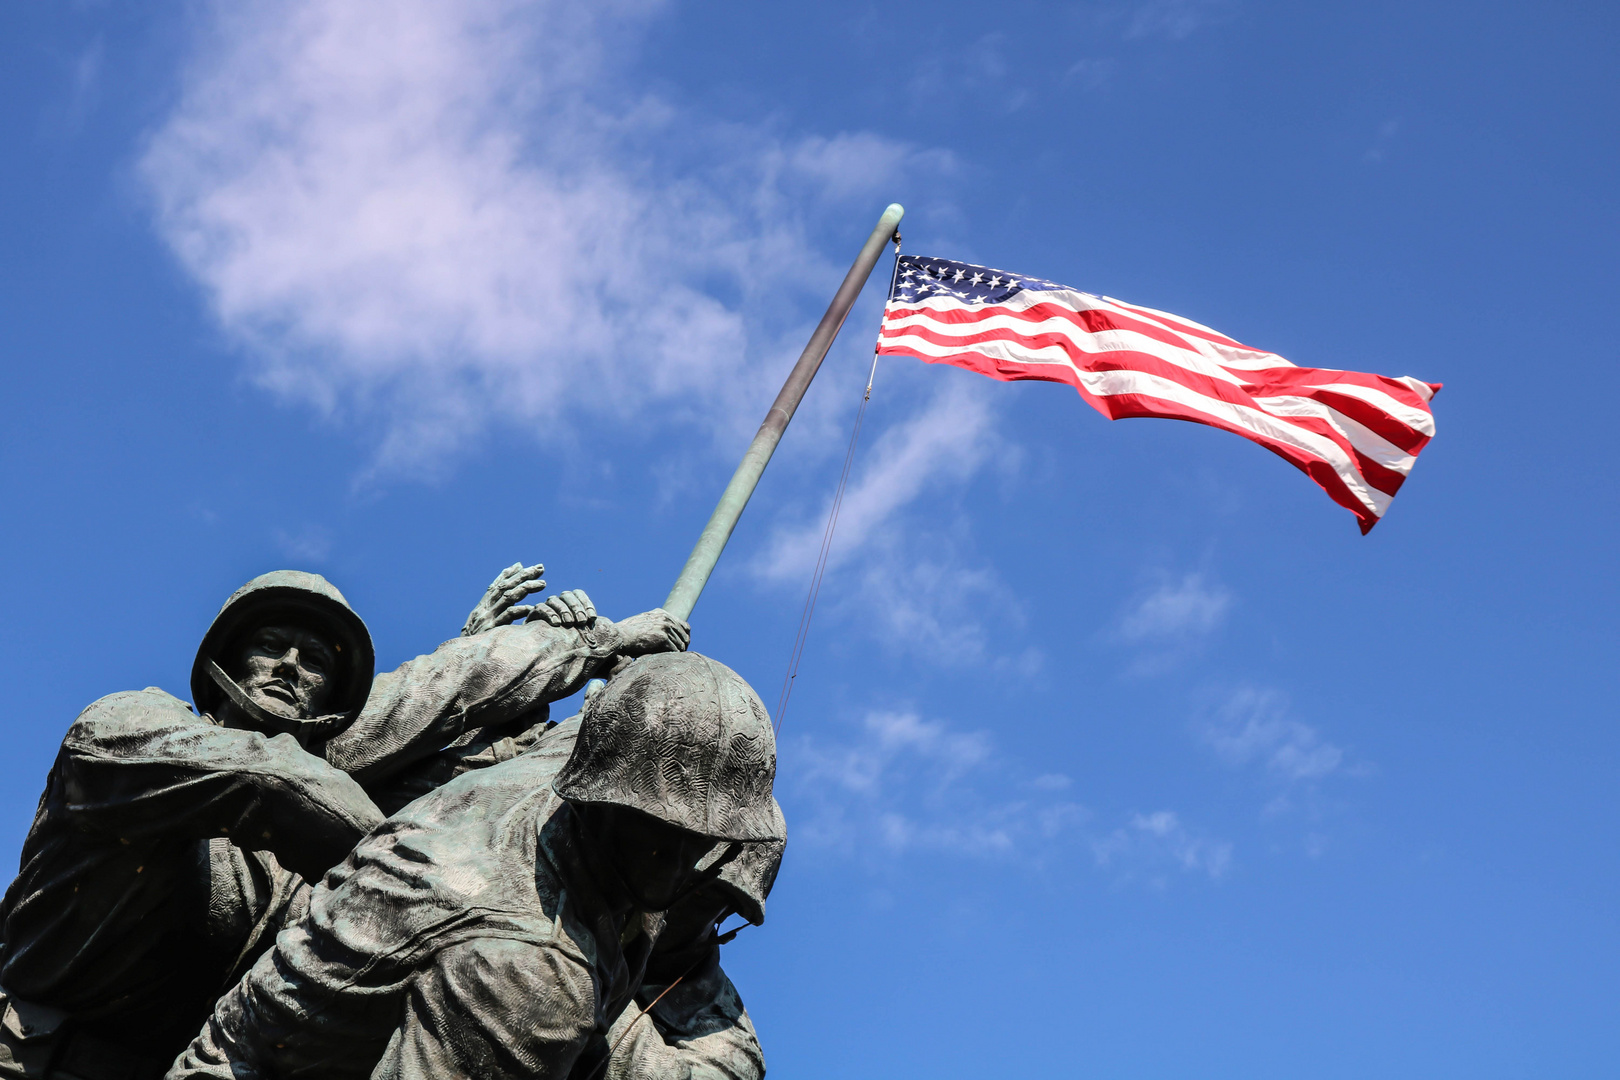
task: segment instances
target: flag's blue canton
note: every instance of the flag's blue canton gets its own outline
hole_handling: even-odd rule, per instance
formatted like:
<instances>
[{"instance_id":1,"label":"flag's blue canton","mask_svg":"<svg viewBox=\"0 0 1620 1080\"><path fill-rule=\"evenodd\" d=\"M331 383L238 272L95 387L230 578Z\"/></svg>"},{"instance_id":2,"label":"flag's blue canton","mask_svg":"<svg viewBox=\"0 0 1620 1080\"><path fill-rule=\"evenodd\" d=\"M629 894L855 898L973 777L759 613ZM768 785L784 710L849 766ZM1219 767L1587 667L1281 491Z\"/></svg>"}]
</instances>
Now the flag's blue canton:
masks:
<instances>
[{"instance_id":1,"label":"flag's blue canton","mask_svg":"<svg viewBox=\"0 0 1620 1080\"><path fill-rule=\"evenodd\" d=\"M964 303L975 305L1002 303L1020 291L1063 289L1067 287L1045 280L1019 276L982 266L923 256L902 255L890 300L908 303L926 299L933 296L951 296Z\"/></svg>"}]
</instances>

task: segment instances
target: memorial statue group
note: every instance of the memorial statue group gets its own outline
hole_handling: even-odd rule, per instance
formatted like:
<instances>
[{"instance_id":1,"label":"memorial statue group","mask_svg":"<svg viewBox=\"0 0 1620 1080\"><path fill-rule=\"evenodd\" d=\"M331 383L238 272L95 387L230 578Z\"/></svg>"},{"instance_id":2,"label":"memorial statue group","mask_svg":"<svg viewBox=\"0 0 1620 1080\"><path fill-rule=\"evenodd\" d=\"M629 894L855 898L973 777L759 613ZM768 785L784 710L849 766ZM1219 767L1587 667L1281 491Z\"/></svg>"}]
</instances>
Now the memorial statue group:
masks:
<instances>
[{"instance_id":1,"label":"memorial statue group","mask_svg":"<svg viewBox=\"0 0 1620 1080\"><path fill-rule=\"evenodd\" d=\"M758 924L785 846L785 821L772 793L776 749L767 710L744 680L716 661L687 651L689 627L660 609L611 622L578 590L533 605L520 602L544 587L538 566L504 570L454 640L375 678L370 633L339 592L319 575L283 570L257 577L230 597L203 638L191 675L192 706L157 688L113 694L88 706L65 733L0 914L0 1077L117 1080L201 1078L574 1078L758 1078L765 1068L752 1023L719 963L720 925L733 915ZM597 679L577 716L554 723L548 707Z\"/></svg>"}]
</instances>

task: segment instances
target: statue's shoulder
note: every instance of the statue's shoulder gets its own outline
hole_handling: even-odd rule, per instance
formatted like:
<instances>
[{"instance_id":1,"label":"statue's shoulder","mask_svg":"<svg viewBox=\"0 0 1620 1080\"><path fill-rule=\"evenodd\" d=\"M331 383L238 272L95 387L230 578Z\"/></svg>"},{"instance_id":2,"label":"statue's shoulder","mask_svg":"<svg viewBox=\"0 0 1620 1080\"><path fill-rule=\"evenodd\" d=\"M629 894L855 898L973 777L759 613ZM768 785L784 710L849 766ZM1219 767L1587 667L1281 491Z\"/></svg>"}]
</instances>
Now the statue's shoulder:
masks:
<instances>
[{"instance_id":1,"label":"statue's shoulder","mask_svg":"<svg viewBox=\"0 0 1620 1080\"><path fill-rule=\"evenodd\" d=\"M494 765L469 771L415 800L394 814L355 850L356 865L374 864L377 871L427 884L444 899L457 894L465 905L482 908L533 910L537 837L541 828L563 803L550 786L559 764L544 755L525 754Z\"/></svg>"},{"instance_id":2,"label":"statue's shoulder","mask_svg":"<svg viewBox=\"0 0 1620 1080\"><path fill-rule=\"evenodd\" d=\"M510 759L462 773L402 808L392 817L425 826L470 821L488 821L527 809L539 812L540 797L550 793L551 782L567 757L572 741L561 742L551 739L549 731L535 746Z\"/></svg>"},{"instance_id":3,"label":"statue's shoulder","mask_svg":"<svg viewBox=\"0 0 1620 1080\"><path fill-rule=\"evenodd\" d=\"M208 723L195 714L187 703L157 687L149 687L142 690L117 692L98 699L82 711L69 729L68 739L92 739L128 730L162 724L187 723Z\"/></svg>"},{"instance_id":4,"label":"statue's shoulder","mask_svg":"<svg viewBox=\"0 0 1620 1080\"><path fill-rule=\"evenodd\" d=\"M552 792L521 782L521 773L499 765L477 771L478 784L461 777L411 803L362 840L343 865L331 871L312 894L309 921L315 932L333 937L363 956L387 958L377 970L401 970L454 943L485 937L518 940L537 947L562 948L579 960L578 950L557 933L555 905L542 902L547 868L536 865L536 820L558 801Z\"/></svg>"}]
</instances>

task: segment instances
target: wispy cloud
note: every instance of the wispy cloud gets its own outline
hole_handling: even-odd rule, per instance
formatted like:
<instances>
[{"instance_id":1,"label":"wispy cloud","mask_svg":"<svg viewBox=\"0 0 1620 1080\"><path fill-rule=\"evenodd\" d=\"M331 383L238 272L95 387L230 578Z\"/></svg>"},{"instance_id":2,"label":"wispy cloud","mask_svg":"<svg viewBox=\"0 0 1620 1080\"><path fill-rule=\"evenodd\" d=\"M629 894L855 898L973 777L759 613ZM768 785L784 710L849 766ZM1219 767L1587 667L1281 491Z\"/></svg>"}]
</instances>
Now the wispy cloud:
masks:
<instances>
[{"instance_id":1,"label":"wispy cloud","mask_svg":"<svg viewBox=\"0 0 1620 1080\"><path fill-rule=\"evenodd\" d=\"M1218 628L1232 604L1232 595L1226 588L1203 573L1193 572L1174 580L1166 579L1136 600L1120 619L1118 632L1125 641L1133 643L1175 641L1206 635Z\"/></svg>"},{"instance_id":2,"label":"wispy cloud","mask_svg":"<svg viewBox=\"0 0 1620 1080\"><path fill-rule=\"evenodd\" d=\"M1163 885L1166 869L1220 878L1231 863L1231 844L1198 835L1169 810L1131 815L1118 828L1099 827L1093 812L1071 797L1072 779L1061 772L1022 776L1018 765L999 754L988 731L963 731L944 721L925 719L912 711L869 712L852 739L801 736L784 756L783 784L795 814L795 834L799 842L880 865L887 859L918 850L977 860L993 859L1038 864L1054 856L1090 853L1093 862L1121 880L1142 879Z\"/></svg>"},{"instance_id":3,"label":"wispy cloud","mask_svg":"<svg viewBox=\"0 0 1620 1080\"><path fill-rule=\"evenodd\" d=\"M1396 119L1390 119L1381 124L1376 133L1372 144L1364 154L1364 160L1370 163L1378 163L1384 159L1400 128L1400 121Z\"/></svg>"},{"instance_id":4,"label":"wispy cloud","mask_svg":"<svg viewBox=\"0 0 1620 1080\"><path fill-rule=\"evenodd\" d=\"M974 475L1000 442L994 428L989 395L972 392L962 380L947 380L921 410L882 433L862 455L863 461L847 491L840 512L837 535L829 557L829 567L837 567L874 537L888 530L898 515L922 495L942 483L959 483ZM765 579L801 581L815 565L830 502L814 517L795 526L779 528L754 568Z\"/></svg>"},{"instance_id":5,"label":"wispy cloud","mask_svg":"<svg viewBox=\"0 0 1620 1080\"><path fill-rule=\"evenodd\" d=\"M995 92L977 96L976 104L994 114L1005 114L1017 111L1031 101L1033 90L1027 81L1028 71L1018 62L1016 49L1003 31L993 31L972 39L934 42L933 46L912 54L914 66L909 83L909 98L914 102L932 103L941 99L959 99L963 81L995 86Z\"/></svg>"},{"instance_id":6,"label":"wispy cloud","mask_svg":"<svg viewBox=\"0 0 1620 1080\"><path fill-rule=\"evenodd\" d=\"M1126 31L1128 38L1162 36L1177 40L1185 39L1200 29L1229 17L1232 6L1231 0L1144 0L1132 6Z\"/></svg>"},{"instance_id":7,"label":"wispy cloud","mask_svg":"<svg viewBox=\"0 0 1620 1080\"><path fill-rule=\"evenodd\" d=\"M1190 572L1174 575L1160 571L1153 576L1154 583L1135 594L1105 635L1117 644L1130 648L1135 653L1126 670L1130 676L1154 676L1179 666L1198 654L1225 619L1234 602L1232 592L1206 572Z\"/></svg>"},{"instance_id":8,"label":"wispy cloud","mask_svg":"<svg viewBox=\"0 0 1620 1080\"><path fill-rule=\"evenodd\" d=\"M949 158L866 133L789 137L722 124L624 88L622 55L660 4L635 0L579 5L553 0L407 0L382 6L357 0L207 3L175 110L156 129L140 163L163 237L206 292L223 331L252 359L256 380L281 395L378 426L383 468L427 469L493 422L521 422L540 429L580 415L622 419L648 410L747 428L766 364L745 361L785 352L806 314L795 301L807 281L836 280L837 270L808 239L810 217L845 199L876 207L875 191L917 163L942 171Z\"/></svg>"},{"instance_id":9,"label":"wispy cloud","mask_svg":"<svg viewBox=\"0 0 1620 1080\"><path fill-rule=\"evenodd\" d=\"M324 561L330 553L332 544L330 532L320 525L307 524L294 531L277 530L275 534L276 545L284 556L301 563L318 564Z\"/></svg>"},{"instance_id":10,"label":"wispy cloud","mask_svg":"<svg viewBox=\"0 0 1620 1080\"><path fill-rule=\"evenodd\" d=\"M58 137L70 137L77 134L95 108L100 96L105 57L104 39L99 35L66 64L67 85L66 94L45 108L41 118L45 135Z\"/></svg>"},{"instance_id":11,"label":"wispy cloud","mask_svg":"<svg viewBox=\"0 0 1620 1080\"><path fill-rule=\"evenodd\" d=\"M807 736L797 739L788 783L812 808L811 816L795 828L806 843L850 850L874 846L894 853L919 848L947 850L974 856L1011 853L1029 833L1043 830L1041 811L1051 812L1062 804L1049 799L1039 808L1024 800L1001 801L986 797L975 773L985 770L992 756L992 742L987 732L954 730L943 722L926 720L912 712L876 711L867 714L855 739L841 743Z\"/></svg>"},{"instance_id":12,"label":"wispy cloud","mask_svg":"<svg viewBox=\"0 0 1620 1080\"><path fill-rule=\"evenodd\" d=\"M906 510L925 496L962 485L993 462L1004 463L1013 457L996 431L990 393L968 380L949 379L914 413L882 433L866 452L845 496L828 562L831 583L844 569L842 593L857 596L863 617L890 646L944 663L986 660L988 635L979 611L1000 585L994 574L962 557L945 521L911 519ZM814 516L778 528L752 568L764 582L798 586L809 579L820 549L829 505L823 505ZM1016 623L1018 614L1004 601L997 605L998 618ZM1013 662L1038 663L1031 655Z\"/></svg>"},{"instance_id":13,"label":"wispy cloud","mask_svg":"<svg viewBox=\"0 0 1620 1080\"><path fill-rule=\"evenodd\" d=\"M992 655L990 632L982 613L987 605L993 606L1003 626L1013 628L1022 625L1017 601L1005 596L999 579L990 570L971 566L957 554L946 537L921 531L908 535L912 545L888 543L876 549L863 567L851 596L839 609L846 612L859 606L880 642L888 649L947 666L992 662L1031 673L1040 666L1040 654L1026 649L1011 655ZM906 557L906 546L932 546L933 552Z\"/></svg>"},{"instance_id":14,"label":"wispy cloud","mask_svg":"<svg viewBox=\"0 0 1620 1080\"><path fill-rule=\"evenodd\" d=\"M1198 724L1201 736L1223 761L1237 768L1257 763L1285 782L1318 780L1339 770L1345 763L1344 750L1324 739L1315 728L1293 717L1288 696L1279 690L1245 685L1228 693L1209 717Z\"/></svg>"},{"instance_id":15,"label":"wispy cloud","mask_svg":"<svg viewBox=\"0 0 1620 1080\"><path fill-rule=\"evenodd\" d=\"M1232 862L1232 845L1228 842L1194 835L1175 813L1167 809L1147 814L1134 813L1126 824L1092 841L1092 851L1098 865L1116 870L1128 877L1142 876L1158 886L1164 883L1163 871L1166 867L1203 874L1217 880L1226 874Z\"/></svg>"},{"instance_id":16,"label":"wispy cloud","mask_svg":"<svg viewBox=\"0 0 1620 1080\"><path fill-rule=\"evenodd\" d=\"M931 784L940 788L949 787L971 769L984 763L990 755L990 740L986 731L957 732L938 721L925 721L913 712L873 711L864 720L864 737L858 743L813 756L806 778L828 780L850 792L868 794L878 791L880 781L904 758L913 757L930 765Z\"/></svg>"},{"instance_id":17,"label":"wispy cloud","mask_svg":"<svg viewBox=\"0 0 1620 1080\"><path fill-rule=\"evenodd\" d=\"M1118 60L1104 57L1100 58L1081 58L1074 62L1065 70L1062 81L1067 84L1075 85L1086 90L1098 90L1112 79L1119 67Z\"/></svg>"}]
</instances>

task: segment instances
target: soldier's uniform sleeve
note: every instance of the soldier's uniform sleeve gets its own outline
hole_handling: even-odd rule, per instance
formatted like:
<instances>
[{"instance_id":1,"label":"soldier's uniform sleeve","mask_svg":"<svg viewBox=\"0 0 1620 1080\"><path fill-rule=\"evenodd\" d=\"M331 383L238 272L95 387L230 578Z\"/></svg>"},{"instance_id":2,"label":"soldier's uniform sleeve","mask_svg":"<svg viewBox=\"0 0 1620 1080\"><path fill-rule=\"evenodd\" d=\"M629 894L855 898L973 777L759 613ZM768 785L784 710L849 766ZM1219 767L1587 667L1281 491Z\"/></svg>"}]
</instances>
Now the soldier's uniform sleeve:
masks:
<instances>
[{"instance_id":1,"label":"soldier's uniform sleeve","mask_svg":"<svg viewBox=\"0 0 1620 1080\"><path fill-rule=\"evenodd\" d=\"M369 785L442 748L471 729L502 725L573 693L618 653L623 639L612 622L600 618L592 629L557 628L539 622L497 627L470 637L458 637L376 679L367 703L354 724L327 743L326 756L330 763Z\"/></svg>"},{"instance_id":2,"label":"soldier's uniform sleeve","mask_svg":"<svg viewBox=\"0 0 1620 1080\"><path fill-rule=\"evenodd\" d=\"M446 1077L477 1077L481 1080L564 1080L596 1027L596 989L590 970L564 951L513 940L480 937L437 952L432 964L411 980L404 1018L372 1076L374 1080L441 1080Z\"/></svg>"},{"instance_id":3,"label":"soldier's uniform sleeve","mask_svg":"<svg viewBox=\"0 0 1620 1080\"><path fill-rule=\"evenodd\" d=\"M619 1015L606 1040L613 1051L603 1080L763 1080L766 1064L751 1021L731 981L719 965L717 947L707 962L659 999L665 984L645 983L636 996L636 1002ZM650 1015L641 1014L657 998Z\"/></svg>"},{"instance_id":4,"label":"soldier's uniform sleeve","mask_svg":"<svg viewBox=\"0 0 1620 1080\"><path fill-rule=\"evenodd\" d=\"M342 859L383 817L355 780L305 750L289 735L268 737L256 732L223 728L196 717L178 700L156 689L111 695L89 706L68 731L57 765L67 817L78 827L125 839L227 837L242 849L271 851L283 866L314 880Z\"/></svg>"},{"instance_id":5,"label":"soldier's uniform sleeve","mask_svg":"<svg viewBox=\"0 0 1620 1080\"><path fill-rule=\"evenodd\" d=\"M519 717L515 721L470 730L444 748L401 768L378 781L367 785L367 791L384 814L392 815L416 799L466 773L498 764L528 752L557 726L550 722L547 710L542 709Z\"/></svg>"},{"instance_id":6,"label":"soldier's uniform sleeve","mask_svg":"<svg viewBox=\"0 0 1620 1080\"><path fill-rule=\"evenodd\" d=\"M280 930L296 922L307 911L312 886L300 876L282 867L272 854L263 851L247 852L224 837L207 840L208 880L207 935L210 941L229 942L236 951L231 967L219 986L233 986L273 941Z\"/></svg>"},{"instance_id":7,"label":"soldier's uniform sleeve","mask_svg":"<svg viewBox=\"0 0 1620 1080\"><path fill-rule=\"evenodd\" d=\"M306 925L293 926L219 1001L198 1035L170 1067L165 1080L259 1080L300 1075L318 1075L334 1080L363 1080L368 1077L399 1017L399 995L396 987L363 978L367 960L325 936L312 941Z\"/></svg>"}]
</instances>

